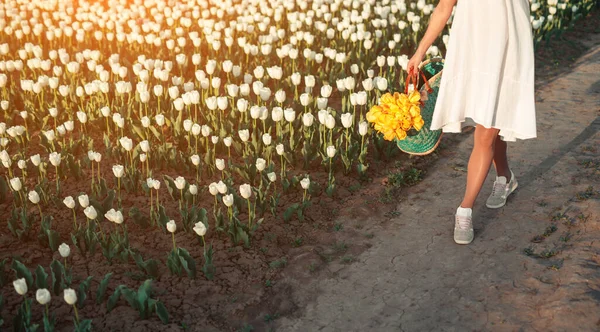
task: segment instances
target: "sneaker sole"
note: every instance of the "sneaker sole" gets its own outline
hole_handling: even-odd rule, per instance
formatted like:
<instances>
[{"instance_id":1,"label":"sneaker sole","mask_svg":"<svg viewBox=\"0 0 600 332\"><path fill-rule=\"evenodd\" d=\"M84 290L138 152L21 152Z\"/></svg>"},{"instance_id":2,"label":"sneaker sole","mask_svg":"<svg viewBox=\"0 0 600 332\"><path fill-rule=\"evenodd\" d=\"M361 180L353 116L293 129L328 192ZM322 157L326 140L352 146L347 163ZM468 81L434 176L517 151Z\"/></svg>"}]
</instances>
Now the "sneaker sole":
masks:
<instances>
[{"instance_id":1,"label":"sneaker sole","mask_svg":"<svg viewBox=\"0 0 600 332\"><path fill-rule=\"evenodd\" d=\"M458 240L454 239L455 243L465 245L465 244L469 244L474 240L472 239L469 241Z\"/></svg>"},{"instance_id":2,"label":"sneaker sole","mask_svg":"<svg viewBox=\"0 0 600 332\"><path fill-rule=\"evenodd\" d=\"M517 182L512 190L508 193L507 198L503 203L496 205L490 205L486 203L486 205L488 208L495 209L500 208L504 206L505 206L507 200L511 193L512 194L518 187L518 182Z\"/></svg>"}]
</instances>

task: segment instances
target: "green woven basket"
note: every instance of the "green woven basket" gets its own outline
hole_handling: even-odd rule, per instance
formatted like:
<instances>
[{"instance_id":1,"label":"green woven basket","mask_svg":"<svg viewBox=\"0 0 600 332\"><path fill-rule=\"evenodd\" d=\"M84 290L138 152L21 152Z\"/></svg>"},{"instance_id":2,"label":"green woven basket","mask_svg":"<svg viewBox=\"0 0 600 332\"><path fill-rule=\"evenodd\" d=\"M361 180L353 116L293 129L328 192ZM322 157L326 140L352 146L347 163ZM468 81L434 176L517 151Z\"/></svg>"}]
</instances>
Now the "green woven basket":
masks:
<instances>
[{"instance_id":1,"label":"green woven basket","mask_svg":"<svg viewBox=\"0 0 600 332\"><path fill-rule=\"evenodd\" d=\"M442 130L429 130L430 127L440 85L440 81L444 63L442 58L435 58L430 60L427 60L420 65L420 68L428 82L432 90L428 95L428 99L421 108L421 115L424 121L424 124L420 131L412 130L408 132L408 136L402 140L396 140L397 145L401 151L413 155L426 155L434 151L439 144L442 136ZM423 91L427 89L425 84L421 84L420 91Z\"/></svg>"}]
</instances>

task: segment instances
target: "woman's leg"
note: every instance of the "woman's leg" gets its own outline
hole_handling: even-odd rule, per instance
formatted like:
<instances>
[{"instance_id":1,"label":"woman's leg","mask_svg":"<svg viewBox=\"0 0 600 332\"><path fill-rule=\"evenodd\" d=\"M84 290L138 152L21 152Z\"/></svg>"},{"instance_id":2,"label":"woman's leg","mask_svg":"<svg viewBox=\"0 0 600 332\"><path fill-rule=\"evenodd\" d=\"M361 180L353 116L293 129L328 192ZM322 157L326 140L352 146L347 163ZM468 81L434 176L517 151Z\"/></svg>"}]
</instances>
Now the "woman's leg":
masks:
<instances>
[{"instance_id":1,"label":"woman's leg","mask_svg":"<svg viewBox=\"0 0 600 332\"><path fill-rule=\"evenodd\" d=\"M501 139L499 134L496 139L494 151L493 163L497 174L497 176L503 176L507 178L507 182L511 180L511 176L508 163L507 156L507 143Z\"/></svg>"},{"instance_id":2,"label":"woman's leg","mask_svg":"<svg viewBox=\"0 0 600 332\"><path fill-rule=\"evenodd\" d=\"M474 135L474 146L470 157L468 166L467 183L465 194L462 202L460 206L463 208L472 208L486 178L490 167L494 158L494 148L499 131L499 129L491 128L486 128L477 124Z\"/></svg>"}]
</instances>

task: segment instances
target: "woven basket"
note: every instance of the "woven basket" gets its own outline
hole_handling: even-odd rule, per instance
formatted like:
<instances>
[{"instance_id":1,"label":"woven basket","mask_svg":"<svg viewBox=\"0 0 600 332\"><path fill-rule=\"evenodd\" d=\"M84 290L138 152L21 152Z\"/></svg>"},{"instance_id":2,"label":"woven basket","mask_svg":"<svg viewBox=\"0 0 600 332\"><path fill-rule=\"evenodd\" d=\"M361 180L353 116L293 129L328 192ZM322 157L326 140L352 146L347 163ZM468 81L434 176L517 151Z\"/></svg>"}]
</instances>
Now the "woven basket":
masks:
<instances>
[{"instance_id":1,"label":"woven basket","mask_svg":"<svg viewBox=\"0 0 600 332\"><path fill-rule=\"evenodd\" d=\"M405 139L401 140L396 139L397 145L401 151L413 155L427 155L434 151L438 146L441 140L442 134L442 130L429 130L438 94L444 61L440 58L434 58L423 62L419 68L427 80L431 89L428 93L428 97L421 109L421 115L424 121L423 127L418 131L412 130ZM427 91L427 86L423 83L419 91Z\"/></svg>"}]
</instances>

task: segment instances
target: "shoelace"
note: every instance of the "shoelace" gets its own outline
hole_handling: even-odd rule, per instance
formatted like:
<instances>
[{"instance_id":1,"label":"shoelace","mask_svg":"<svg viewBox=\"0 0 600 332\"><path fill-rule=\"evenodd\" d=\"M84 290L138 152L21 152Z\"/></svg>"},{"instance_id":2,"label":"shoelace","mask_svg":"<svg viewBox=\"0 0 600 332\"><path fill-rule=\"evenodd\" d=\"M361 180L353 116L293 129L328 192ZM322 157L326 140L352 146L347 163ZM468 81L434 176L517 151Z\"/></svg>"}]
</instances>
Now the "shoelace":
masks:
<instances>
[{"instance_id":1,"label":"shoelace","mask_svg":"<svg viewBox=\"0 0 600 332\"><path fill-rule=\"evenodd\" d=\"M456 215L456 225L457 225L459 229L467 230L471 228L471 221L469 217L461 216Z\"/></svg>"},{"instance_id":2,"label":"shoelace","mask_svg":"<svg viewBox=\"0 0 600 332\"><path fill-rule=\"evenodd\" d=\"M504 194L505 193L508 186L508 184L503 184L498 182L494 182L494 185L492 191L492 196L500 196Z\"/></svg>"}]
</instances>

